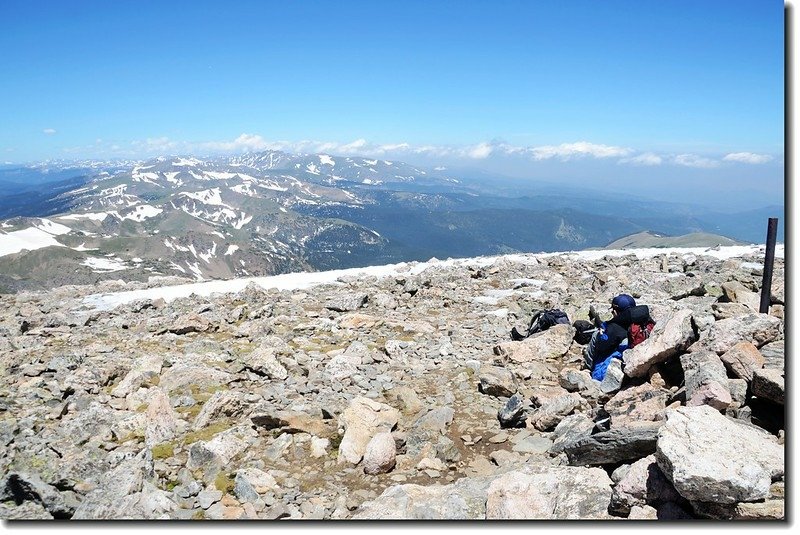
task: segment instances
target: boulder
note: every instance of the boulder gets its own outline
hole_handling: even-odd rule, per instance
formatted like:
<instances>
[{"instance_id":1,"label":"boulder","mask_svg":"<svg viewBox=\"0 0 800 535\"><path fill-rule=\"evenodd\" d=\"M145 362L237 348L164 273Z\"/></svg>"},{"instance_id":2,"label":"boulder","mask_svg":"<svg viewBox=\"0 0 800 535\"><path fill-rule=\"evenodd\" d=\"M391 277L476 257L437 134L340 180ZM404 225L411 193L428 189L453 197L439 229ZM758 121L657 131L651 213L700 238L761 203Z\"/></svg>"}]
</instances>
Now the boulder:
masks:
<instances>
[{"instance_id":1,"label":"boulder","mask_svg":"<svg viewBox=\"0 0 800 535\"><path fill-rule=\"evenodd\" d=\"M448 427L451 423L455 413L453 409L449 407L438 407L428 411L416 419L409 429L406 439L406 450L408 455L415 456L423 452L426 446L439 444L439 442ZM442 442L441 447L446 448L449 444Z\"/></svg>"},{"instance_id":2,"label":"boulder","mask_svg":"<svg viewBox=\"0 0 800 535\"><path fill-rule=\"evenodd\" d=\"M515 427L525 427L525 410L524 399L521 394L513 394L497 412L497 418L500 422L500 427L504 428Z\"/></svg>"},{"instance_id":3,"label":"boulder","mask_svg":"<svg viewBox=\"0 0 800 535\"><path fill-rule=\"evenodd\" d=\"M576 410L581 409L588 409L588 404L581 396L575 393L570 393L547 400L534 411L530 418L533 427L541 431L551 431L557 426L559 422Z\"/></svg>"},{"instance_id":4,"label":"boulder","mask_svg":"<svg viewBox=\"0 0 800 535\"><path fill-rule=\"evenodd\" d=\"M147 411L147 421L145 431L145 443L146 447L152 447L158 444L172 439L176 434L178 426L178 421L176 415L171 406L169 398L165 392L159 388L155 388L149 400Z\"/></svg>"},{"instance_id":5,"label":"boulder","mask_svg":"<svg viewBox=\"0 0 800 535\"><path fill-rule=\"evenodd\" d=\"M245 366L251 369L258 374L264 375L272 379L282 381L288 377L288 373L284 366L277 360L275 349L271 347L260 347L251 353L244 361Z\"/></svg>"},{"instance_id":6,"label":"boulder","mask_svg":"<svg viewBox=\"0 0 800 535\"><path fill-rule=\"evenodd\" d=\"M492 477L463 478L452 484L444 485L423 486L414 484L407 484L389 487L376 499L363 503L356 511L352 518L356 520L366 519L385 520L473 520L486 518L487 490Z\"/></svg>"},{"instance_id":7,"label":"boulder","mask_svg":"<svg viewBox=\"0 0 800 535\"><path fill-rule=\"evenodd\" d=\"M553 434L553 444L549 450L551 454L558 454L564 451L565 446L582 438L587 437L591 434L595 426L595 422L585 414L581 413L571 415L562 420L556 427Z\"/></svg>"},{"instance_id":8,"label":"boulder","mask_svg":"<svg viewBox=\"0 0 800 535\"><path fill-rule=\"evenodd\" d=\"M719 410L727 408L732 402L728 384L727 374L724 365L716 353L709 351L699 351L681 355L680 360L684 373L686 393L686 406L707 405Z\"/></svg>"},{"instance_id":9,"label":"boulder","mask_svg":"<svg viewBox=\"0 0 800 535\"><path fill-rule=\"evenodd\" d=\"M600 384L600 391L604 394L609 394L618 391L622 386L625 375L623 369L623 363L621 360L614 358L609 364L606 370L606 372Z\"/></svg>"},{"instance_id":10,"label":"boulder","mask_svg":"<svg viewBox=\"0 0 800 535\"><path fill-rule=\"evenodd\" d=\"M748 341L744 341L736 344L731 348L723 353L720 358L724 364L735 376L750 382L754 371L763 367L765 362L765 358L755 345Z\"/></svg>"},{"instance_id":11,"label":"boulder","mask_svg":"<svg viewBox=\"0 0 800 535\"><path fill-rule=\"evenodd\" d=\"M360 308L366 304L368 300L368 295L365 293L343 293L329 298L325 303L325 308L339 312L348 312L356 310Z\"/></svg>"},{"instance_id":12,"label":"boulder","mask_svg":"<svg viewBox=\"0 0 800 535\"><path fill-rule=\"evenodd\" d=\"M638 506L643 507L648 505L656 507L664 503L677 501L681 498L671 483L664 475L658 466L655 455L650 455L633 463L613 488L611 504L611 509L620 514L627 515L633 507Z\"/></svg>"},{"instance_id":13,"label":"boulder","mask_svg":"<svg viewBox=\"0 0 800 535\"><path fill-rule=\"evenodd\" d=\"M14 499L17 503L31 501L41 505L53 519L69 519L75 511L75 506L67 503L63 495L54 487L46 483L35 473L11 472L0 485L0 496L3 501Z\"/></svg>"},{"instance_id":14,"label":"boulder","mask_svg":"<svg viewBox=\"0 0 800 535\"><path fill-rule=\"evenodd\" d=\"M394 439L390 432L382 432L375 435L369 442L366 447L362 463L365 473L373 475L390 472L394 467L396 462L396 447Z\"/></svg>"},{"instance_id":15,"label":"boulder","mask_svg":"<svg viewBox=\"0 0 800 535\"><path fill-rule=\"evenodd\" d=\"M390 431L397 423L401 414L398 410L386 405L364 397L359 397L352 400L340 417L339 424L344 433L339 449L338 458L339 463L345 462L356 465L361 461L366 450L367 445L374 436L380 432Z\"/></svg>"},{"instance_id":16,"label":"boulder","mask_svg":"<svg viewBox=\"0 0 800 535\"><path fill-rule=\"evenodd\" d=\"M174 334L181 335L190 333L205 332L215 329L215 326L207 319L199 314L192 313L178 317L168 329L168 331Z\"/></svg>"},{"instance_id":17,"label":"boulder","mask_svg":"<svg viewBox=\"0 0 800 535\"><path fill-rule=\"evenodd\" d=\"M697 351L705 349L713 351L720 355L726 352L742 341L747 341L759 348L768 343L776 340L783 334L783 325L780 319L767 314L752 313L722 320L715 322L709 330L707 336L692 346L691 351Z\"/></svg>"},{"instance_id":18,"label":"boulder","mask_svg":"<svg viewBox=\"0 0 800 535\"><path fill-rule=\"evenodd\" d=\"M665 362L688 348L696 339L692 324L692 311L688 309L683 309L676 312L665 320L657 323L648 339L623 353L624 369L625 374L630 377L643 377L653 365Z\"/></svg>"},{"instance_id":19,"label":"boulder","mask_svg":"<svg viewBox=\"0 0 800 535\"><path fill-rule=\"evenodd\" d=\"M764 358L764 368L771 369L777 369L784 370L785 354L785 345L784 340L776 340L778 341L771 342L759 348L760 352Z\"/></svg>"},{"instance_id":20,"label":"boulder","mask_svg":"<svg viewBox=\"0 0 800 535\"><path fill-rule=\"evenodd\" d=\"M567 367L562 369L559 374L559 385L569 392L575 392L580 394L586 398L598 398L601 392L598 386L598 382L591 378L590 372L584 369L582 370Z\"/></svg>"},{"instance_id":21,"label":"boulder","mask_svg":"<svg viewBox=\"0 0 800 535\"><path fill-rule=\"evenodd\" d=\"M758 312L760 308L760 295L744 286L743 284L737 281L729 281L722 284L721 287L724 296L731 302L736 303L740 303L744 305L753 312Z\"/></svg>"},{"instance_id":22,"label":"boulder","mask_svg":"<svg viewBox=\"0 0 800 535\"><path fill-rule=\"evenodd\" d=\"M526 418L523 395L517 393L510 397L501 409L499 409L497 415L501 428L508 428L525 427Z\"/></svg>"},{"instance_id":23,"label":"boulder","mask_svg":"<svg viewBox=\"0 0 800 535\"><path fill-rule=\"evenodd\" d=\"M751 384L752 393L757 397L771 401L780 405L784 405L785 394L784 383L784 370L770 369L755 370Z\"/></svg>"},{"instance_id":24,"label":"boulder","mask_svg":"<svg viewBox=\"0 0 800 535\"><path fill-rule=\"evenodd\" d=\"M486 506L486 519L570 520L609 519L608 510L611 498L611 480L605 471L599 468L567 467L528 464L519 470L512 471L497 478L488 486Z\"/></svg>"},{"instance_id":25,"label":"boulder","mask_svg":"<svg viewBox=\"0 0 800 535\"><path fill-rule=\"evenodd\" d=\"M617 393L603 406L610 418L610 427L615 428L633 425L639 422L650 422L663 420L668 395L666 391L654 387L649 383L644 383L638 386L627 388Z\"/></svg>"},{"instance_id":26,"label":"boulder","mask_svg":"<svg viewBox=\"0 0 800 535\"><path fill-rule=\"evenodd\" d=\"M213 394L203 406L200 412L196 417L193 424L193 429L198 430L204 428L211 424L214 420L225 417L231 418L241 415L247 407L249 405L242 394L236 392L224 391L218 391Z\"/></svg>"},{"instance_id":27,"label":"boulder","mask_svg":"<svg viewBox=\"0 0 800 535\"><path fill-rule=\"evenodd\" d=\"M72 516L72 520L91 519L113 519L136 518L136 511L131 508L132 502L137 500L146 482L151 481L155 476L153 465L152 456L148 448L135 456L124 460L113 469L105 473L100 479L94 489L87 494Z\"/></svg>"},{"instance_id":28,"label":"boulder","mask_svg":"<svg viewBox=\"0 0 800 535\"><path fill-rule=\"evenodd\" d=\"M640 459L655 452L658 430L662 426L662 422L643 422L626 427L615 428L578 439L565 445L564 450L571 465L595 465L615 463Z\"/></svg>"},{"instance_id":29,"label":"boulder","mask_svg":"<svg viewBox=\"0 0 800 535\"><path fill-rule=\"evenodd\" d=\"M726 417L711 407L703 405L694 407L681 407L668 412L666 422L659 432L656 455L658 465L680 494L688 500L726 504L762 500L768 497L771 482L784 474L784 449L773 436L757 428Z\"/></svg>"},{"instance_id":30,"label":"boulder","mask_svg":"<svg viewBox=\"0 0 800 535\"><path fill-rule=\"evenodd\" d=\"M540 360L549 360L559 358L566 354L572 343L575 330L571 325L559 324L544 331L535 334L521 341L504 342L494 347L495 354L516 363L523 363Z\"/></svg>"},{"instance_id":31,"label":"boulder","mask_svg":"<svg viewBox=\"0 0 800 535\"><path fill-rule=\"evenodd\" d=\"M479 378L480 383L479 387L481 392L487 395L501 397L509 397L515 394L517 390L517 382L513 373L509 370L505 368L497 366L484 366L480 369Z\"/></svg>"}]
</instances>

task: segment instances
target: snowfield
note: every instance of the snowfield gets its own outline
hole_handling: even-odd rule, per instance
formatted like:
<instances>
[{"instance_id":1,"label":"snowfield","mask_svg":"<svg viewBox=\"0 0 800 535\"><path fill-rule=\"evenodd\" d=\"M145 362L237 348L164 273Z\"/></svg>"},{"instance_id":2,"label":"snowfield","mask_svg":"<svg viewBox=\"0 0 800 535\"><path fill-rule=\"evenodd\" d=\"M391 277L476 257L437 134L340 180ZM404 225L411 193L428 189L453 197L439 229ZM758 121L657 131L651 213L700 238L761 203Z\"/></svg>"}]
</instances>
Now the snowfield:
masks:
<instances>
[{"instance_id":1,"label":"snowfield","mask_svg":"<svg viewBox=\"0 0 800 535\"><path fill-rule=\"evenodd\" d=\"M17 231L8 232L8 233L0 231L0 256L18 253L24 250L34 250L52 246L64 247L65 246L56 240L55 236L69 233L71 229L63 225L51 221L43 218L39 224L29 228Z\"/></svg>"},{"instance_id":2,"label":"snowfield","mask_svg":"<svg viewBox=\"0 0 800 535\"><path fill-rule=\"evenodd\" d=\"M705 255L720 259L729 259L751 254L765 254L765 245L750 245L710 248L664 248L613 250L598 250L529 254L517 254L487 257L439 260L434 258L426 262L413 262L316 272L293 273L263 277L253 277L211 281L122 292L90 295L83 299L84 305L97 310L109 310L119 305L142 299L155 299L162 298L167 301L192 295L207 296L215 294L240 292L249 284L254 283L266 289L293 290L306 289L322 284L339 284L338 279L345 276L369 276L384 277L402 274L416 275L430 268L458 265L464 266L485 267L502 258L521 263L535 262L537 258L543 258L559 255L572 259L596 260L608 256L621 256L634 255L641 259L672 253L679 254L685 257ZM777 244L775 254L776 258L784 258L784 244ZM753 262L743 262L742 269L754 268Z\"/></svg>"}]
</instances>

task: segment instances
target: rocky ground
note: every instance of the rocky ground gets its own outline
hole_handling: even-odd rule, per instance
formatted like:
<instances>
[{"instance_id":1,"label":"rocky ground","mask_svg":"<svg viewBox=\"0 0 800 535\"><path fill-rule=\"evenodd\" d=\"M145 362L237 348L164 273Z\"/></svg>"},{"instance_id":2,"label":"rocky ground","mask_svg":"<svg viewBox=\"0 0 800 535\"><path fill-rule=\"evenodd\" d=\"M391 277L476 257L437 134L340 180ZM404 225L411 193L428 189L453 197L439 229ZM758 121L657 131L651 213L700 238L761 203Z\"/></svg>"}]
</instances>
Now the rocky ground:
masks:
<instances>
[{"instance_id":1,"label":"rocky ground","mask_svg":"<svg viewBox=\"0 0 800 535\"><path fill-rule=\"evenodd\" d=\"M551 255L500 258L492 264L432 267L419 274L345 279L304 291L265 290L254 283L239 293L215 297L141 300L108 311L88 310L79 299L103 287L73 287L1 297L0 307L0 517L7 519L361 519L384 518L691 519L784 519L784 260L777 260L770 315L757 313L763 254L720 260L704 255L666 253L652 258L608 257L594 261ZM533 309L559 307L573 319L586 319L590 304L606 311L610 298L623 291L650 307L658 326L649 340L627 353L601 384L581 369L581 350L571 326L558 326L520 342L509 341L512 326L526 326Z\"/></svg>"}]
</instances>

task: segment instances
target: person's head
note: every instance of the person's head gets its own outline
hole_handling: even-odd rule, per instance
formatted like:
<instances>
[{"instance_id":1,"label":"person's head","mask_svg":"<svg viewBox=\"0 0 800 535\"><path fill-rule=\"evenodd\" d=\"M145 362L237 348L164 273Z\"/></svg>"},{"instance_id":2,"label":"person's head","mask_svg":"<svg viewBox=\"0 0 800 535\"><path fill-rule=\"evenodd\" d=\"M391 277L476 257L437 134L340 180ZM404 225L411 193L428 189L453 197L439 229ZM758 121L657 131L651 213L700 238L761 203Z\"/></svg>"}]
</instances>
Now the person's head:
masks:
<instances>
[{"instance_id":1,"label":"person's head","mask_svg":"<svg viewBox=\"0 0 800 535\"><path fill-rule=\"evenodd\" d=\"M612 299L611 304L611 308L614 315L616 315L637 305L633 297L627 294L620 294Z\"/></svg>"}]
</instances>

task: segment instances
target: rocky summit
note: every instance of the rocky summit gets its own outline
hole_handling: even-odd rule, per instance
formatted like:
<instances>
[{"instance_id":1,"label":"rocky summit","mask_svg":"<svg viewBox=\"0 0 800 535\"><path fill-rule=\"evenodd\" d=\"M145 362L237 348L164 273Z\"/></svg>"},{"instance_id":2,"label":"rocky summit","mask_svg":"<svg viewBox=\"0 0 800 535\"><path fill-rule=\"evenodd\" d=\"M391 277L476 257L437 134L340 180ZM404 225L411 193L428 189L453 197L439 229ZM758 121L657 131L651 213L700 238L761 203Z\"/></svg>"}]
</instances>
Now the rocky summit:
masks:
<instances>
[{"instance_id":1,"label":"rocky summit","mask_svg":"<svg viewBox=\"0 0 800 535\"><path fill-rule=\"evenodd\" d=\"M0 296L0 519L650 519L784 519L784 260L777 258L768 315L758 312L764 248L720 248L710 250L651 250L647 252L519 255L402 265L388 275L347 275L302 288L278 289L254 281L235 292L178 297L160 282L109 282ZM608 302L622 292L649 306L657 325L649 338L613 364L602 382L590 378L572 325L558 325L520 341L511 341L511 328L524 329L537 309L560 308L573 320L586 319L591 305L609 317ZM139 290L142 297L99 308L97 294Z\"/></svg>"}]
</instances>

